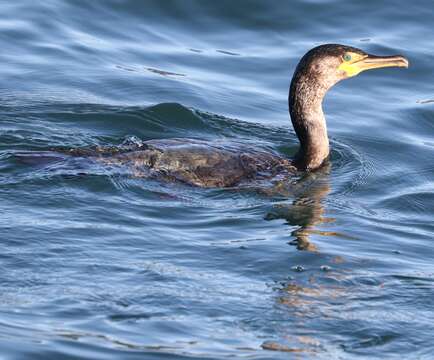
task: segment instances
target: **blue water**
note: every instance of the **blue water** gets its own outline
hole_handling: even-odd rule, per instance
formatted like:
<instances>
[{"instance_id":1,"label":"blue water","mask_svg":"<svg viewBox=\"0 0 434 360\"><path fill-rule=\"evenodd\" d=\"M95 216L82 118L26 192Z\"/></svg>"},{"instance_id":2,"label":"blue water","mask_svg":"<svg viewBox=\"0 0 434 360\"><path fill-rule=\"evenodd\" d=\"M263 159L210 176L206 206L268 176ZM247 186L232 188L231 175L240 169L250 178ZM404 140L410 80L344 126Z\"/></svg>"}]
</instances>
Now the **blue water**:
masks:
<instances>
[{"instance_id":1,"label":"blue water","mask_svg":"<svg viewBox=\"0 0 434 360\"><path fill-rule=\"evenodd\" d=\"M431 1L269 1L109 0L105 1L54 0L48 1L1 1L0 6L0 222L0 359L383 359L432 359L434 355L434 267L433 263L434 167L433 13ZM156 138L182 137L244 141L291 157L298 145L287 114L287 89L298 59L313 46L332 42L348 44L379 55L403 54L410 60L410 69L380 69L342 82L330 91L324 105L332 147L331 168L296 182L292 188L279 194L231 189L203 189L146 179L97 165L82 169L69 163L44 166L17 161L16 152L44 151L57 147L113 146Z\"/></svg>"}]
</instances>

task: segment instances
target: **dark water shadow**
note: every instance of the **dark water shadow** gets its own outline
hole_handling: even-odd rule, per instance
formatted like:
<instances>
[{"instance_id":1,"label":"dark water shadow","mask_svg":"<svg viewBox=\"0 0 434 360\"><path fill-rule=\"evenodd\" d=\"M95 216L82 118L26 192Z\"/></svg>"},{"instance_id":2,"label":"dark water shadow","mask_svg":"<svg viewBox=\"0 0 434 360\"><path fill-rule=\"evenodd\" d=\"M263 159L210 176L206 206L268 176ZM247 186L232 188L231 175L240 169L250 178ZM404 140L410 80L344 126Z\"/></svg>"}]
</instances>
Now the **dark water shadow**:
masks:
<instances>
[{"instance_id":1,"label":"dark water shadow","mask_svg":"<svg viewBox=\"0 0 434 360\"><path fill-rule=\"evenodd\" d=\"M327 216L324 204L325 200L331 191L330 178L331 165L328 161L322 168L314 172L304 174L299 180L290 184L280 183L275 186L274 191L278 190L280 194L293 197L295 199L290 203L284 202L274 206L272 210L265 216L266 220L284 219L286 224L297 228L291 231L291 235L294 239L288 243L294 246L299 250L312 251L318 251L317 247L310 239L311 235L315 235L339 237L349 237L341 233L332 231L324 231L317 229L318 225L335 222L335 218Z\"/></svg>"}]
</instances>

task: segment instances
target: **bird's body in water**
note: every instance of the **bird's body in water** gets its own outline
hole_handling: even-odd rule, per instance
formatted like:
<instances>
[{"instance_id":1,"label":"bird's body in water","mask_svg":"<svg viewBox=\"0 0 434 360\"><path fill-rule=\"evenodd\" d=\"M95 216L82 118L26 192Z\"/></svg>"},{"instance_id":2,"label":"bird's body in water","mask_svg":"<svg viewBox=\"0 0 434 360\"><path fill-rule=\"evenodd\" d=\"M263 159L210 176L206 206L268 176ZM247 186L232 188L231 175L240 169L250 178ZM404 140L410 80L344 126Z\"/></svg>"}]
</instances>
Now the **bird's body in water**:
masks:
<instances>
[{"instance_id":1,"label":"bird's body in water","mask_svg":"<svg viewBox=\"0 0 434 360\"><path fill-rule=\"evenodd\" d=\"M300 142L300 148L294 159L288 159L279 154L242 145L186 139L149 140L127 150L119 151L108 148L86 149L71 149L62 152L70 156L91 158L105 164L126 166L130 168L133 175L154 177L172 181L178 181L201 187L230 187L260 179L281 176L287 177L302 171L311 171L320 167L329 157L329 144L325 119L322 109L322 101L327 91L340 80L354 76L365 70L389 66L408 67L408 62L403 56L374 56L352 47L327 43L312 49L303 56L294 72L290 87L288 101L290 114L293 126Z\"/></svg>"},{"instance_id":2,"label":"bird's body in water","mask_svg":"<svg viewBox=\"0 0 434 360\"><path fill-rule=\"evenodd\" d=\"M133 175L141 177L158 178L170 181L179 181L200 187L228 187L255 180L265 179L295 172L296 168L292 165L291 161L265 150L254 149L238 144L222 142L208 142L200 140L179 138L172 139L152 140L141 143L126 151L108 148L86 149L72 149L67 152L75 156L90 156L105 164L126 166Z\"/></svg>"}]
</instances>

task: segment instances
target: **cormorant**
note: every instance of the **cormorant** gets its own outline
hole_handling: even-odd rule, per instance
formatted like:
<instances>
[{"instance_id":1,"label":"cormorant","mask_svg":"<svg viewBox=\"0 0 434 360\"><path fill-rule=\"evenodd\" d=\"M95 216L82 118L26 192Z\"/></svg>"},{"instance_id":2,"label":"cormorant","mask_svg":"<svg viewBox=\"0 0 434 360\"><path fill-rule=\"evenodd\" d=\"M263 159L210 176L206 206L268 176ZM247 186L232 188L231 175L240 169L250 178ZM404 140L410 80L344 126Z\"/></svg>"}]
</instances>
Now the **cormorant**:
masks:
<instances>
[{"instance_id":1,"label":"cormorant","mask_svg":"<svg viewBox=\"0 0 434 360\"><path fill-rule=\"evenodd\" d=\"M301 59L296 68L290 85L288 101L291 120L300 143L300 148L294 159L287 159L275 153L240 145L179 138L146 141L135 150L111 154L104 151L83 151L79 149L69 150L71 155L91 157L104 163L130 166L134 174L178 181L202 187L229 187L259 179L272 178L277 175L290 176L301 171L312 171L320 167L329 156L329 143L325 119L322 108L322 101L327 91L340 80L355 76L365 70L387 67L408 67L408 60L402 56L375 56L353 47L336 44L325 44L311 49Z\"/></svg>"}]
</instances>

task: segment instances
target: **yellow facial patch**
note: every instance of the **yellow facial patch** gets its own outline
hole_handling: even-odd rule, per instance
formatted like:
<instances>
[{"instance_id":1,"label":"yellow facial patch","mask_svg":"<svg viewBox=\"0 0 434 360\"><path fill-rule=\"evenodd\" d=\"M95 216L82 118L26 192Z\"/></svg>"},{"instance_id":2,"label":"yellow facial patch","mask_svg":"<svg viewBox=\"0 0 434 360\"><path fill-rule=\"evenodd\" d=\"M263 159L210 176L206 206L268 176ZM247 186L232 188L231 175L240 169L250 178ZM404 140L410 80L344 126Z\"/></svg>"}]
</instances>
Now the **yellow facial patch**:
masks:
<instances>
[{"instance_id":1,"label":"yellow facial patch","mask_svg":"<svg viewBox=\"0 0 434 360\"><path fill-rule=\"evenodd\" d=\"M351 77L356 75L360 73L360 72L364 70L362 69L358 66L355 64L367 57L367 55L363 55L356 53L350 52L346 52L343 57L341 65L339 65L338 70L344 71L348 77Z\"/></svg>"}]
</instances>

